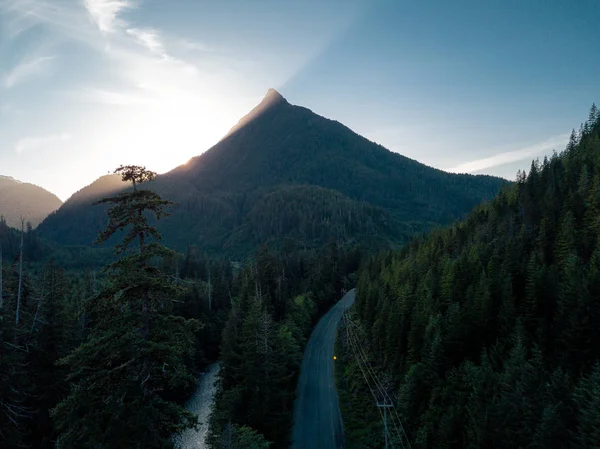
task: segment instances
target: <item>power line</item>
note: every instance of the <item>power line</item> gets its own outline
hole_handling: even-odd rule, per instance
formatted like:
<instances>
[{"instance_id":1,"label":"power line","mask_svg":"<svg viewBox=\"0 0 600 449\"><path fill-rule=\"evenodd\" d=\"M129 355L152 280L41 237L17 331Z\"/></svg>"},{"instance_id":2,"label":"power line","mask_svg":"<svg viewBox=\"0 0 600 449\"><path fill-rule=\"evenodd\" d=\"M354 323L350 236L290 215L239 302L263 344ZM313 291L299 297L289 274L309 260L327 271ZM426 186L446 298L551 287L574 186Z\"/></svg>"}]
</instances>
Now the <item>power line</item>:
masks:
<instances>
[{"instance_id":1,"label":"power line","mask_svg":"<svg viewBox=\"0 0 600 449\"><path fill-rule=\"evenodd\" d=\"M365 367L382 398L387 402L388 400L393 406L393 402L389 396L385 391L378 380L376 375L370 367L365 355L362 351L360 344L356 335L352 334L351 340L353 344L353 349L355 353L355 356L360 366L362 366L360 362L364 363ZM402 447L404 447L401 434L395 421L394 420L394 416L392 413L392 424L394 425L394 429ZM379 399L375 396L376 405L379 403ZM382 415L382 420L386 421L386 417ZM387 435L387 428L386 430L386 437ZM358 353L358 358L356 355Z\"/></svg>"},{"instance_id":2,"label":"power line","mask_svg":"<svg viewBox=\"0 0 600 449\"><path fill-rule=\"evenodd\" d=\"M362 374L366 384L374 399L377 403L378 399L377 396L374 391L371 387L370 383L360 362L361 361L357 359L359 368ZM351 337L348 341L349 341L351 348L352 352L357 352L354 346L355 342L354 342ZM383 415L380 409L378 409L379 412L382 419L384 419ZM344 316L345 324L347 327L347 318L348 317Z\"/></svg>"},{"instance_id":3,"label":"power line","mask_svg":"<svg viewBox=\"0 0 600 449\"><path fill-rule=\"evenodd\" d=\"M372 368L369 363L365 352L361 345L358 345L364 360L376 381L379 385L379 389L384 396L393 404L394 402L387 392L383 387L382 383L378 379L376 374ZM401 430L407 443L409 448L411 448L411 446L403 426L399 415L395 406L393 409L393 414L398 422L398 426ZM400 431L396 427L402 446L404 447L402 440L402 435L400 435ZM394 424L396 426L395 421Z\"/></svg>"},{"instance_id":4,"label":"power line","mask_svg":"<svg viewBox=\"0 0 600 449\"><path fill-rule=\"evenodd\" d=\"M359 349L362 357L371 375L374 379L377 385L379 391L393 404L392 399L384 388L382 384L378 379L376 374L369 364L368 359L362 345L358 344ZM395 406L393 412L398 422L398 424L406 441L410 449L410 443L407 436L399 415ZM357 329L364 333L364 331L357 325L350 320L349 320ZM357 343L358 341L358 337L356 337ZM402 442L402 439L400 434L400 438Z\"/></svg>"},{"instance_id":5,"label":"power line","mask_svg":"<svg viewBox=\"0 0 600 449\"><path fill-rule=\"evenodd\" d=\"M376 374L369 364L366 354L360 343L358 336L351 332L350 340L353 343L352 348L355 355L358 354L357 360L362 371L361 360L364 364L377 389L384 399L384 402L389 402L393 410L391 414L391 418L394 429L402 447L404 447L404 439L410 449L411 447L410 443L397 410L391 397L383 387ZM363 330L346 316L345 317L346 323L351 323L353 326L364 334Z\"/></svg>"},{"instance_id":6,"label":"power line","mask_svg":"<svg viewBox=\"0 0 600 449\"><path fill-rule=\"evenodd\" d=\"M360 345L353 333L350 338L350 342L356 359L367 384L374 398L384 425L384 434L386 442L386 449L387 447L388 434L387 423L387 413L385 407L383 414L381 411L381 407L379 407L379 399L371 387L368 378L365 374L362 363L363 359L362 355L360 351ZM369 369L368 363L363 364L373 381L378 391L381 393L381 389L377 383L377 379L373 375L373 374ZM385 395L384 398L385 401Z\"/></svg>"},{"instance_id":7,"label":"power line","mask_svg":"<svg viewBox=\"0 0 600 449\"><path fill-rule=\"evenodd\" d=\"M388 400L393 404L394 402L390 396L384 388L370 364L364 350L358 341L358 337L355 336L361 357L362 357L367 367L367 369L373 378L376 385L381 394ZM407 437L406 433L403 428L401 420L395 407L393 409L392 420L402 445L404 447L402 440L402 436L399 429L401 429L410 449L410 444ZM398 422L398 426L394 420L394 417Z\"/></svg>"}]
</instances>

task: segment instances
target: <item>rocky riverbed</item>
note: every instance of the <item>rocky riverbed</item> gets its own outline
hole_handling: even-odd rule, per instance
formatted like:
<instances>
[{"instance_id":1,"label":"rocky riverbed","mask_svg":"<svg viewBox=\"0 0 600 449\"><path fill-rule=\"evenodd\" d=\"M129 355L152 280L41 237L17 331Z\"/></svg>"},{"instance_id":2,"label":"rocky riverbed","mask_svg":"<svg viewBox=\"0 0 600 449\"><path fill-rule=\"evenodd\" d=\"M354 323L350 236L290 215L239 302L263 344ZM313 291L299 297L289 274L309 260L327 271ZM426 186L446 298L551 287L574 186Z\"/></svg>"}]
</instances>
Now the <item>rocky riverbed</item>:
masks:
<instances>
[{"instance_id":1,"label":"rocky riverbed","mask_svg":"<svg viewBox=\"0 0 600 449\"><path fill-rule=\"evenodd\" d=\"M200 377L197 389L186 405L188 410L198 415L200 425L197 430L192 429L188 429L175 438L176 447L180 449L206 449L205 439L208 431L208 420L210 415L216 389L215 383L219 369L219 364L216 363L208 366L206 371Z\"/></svg>"}]
</instances>

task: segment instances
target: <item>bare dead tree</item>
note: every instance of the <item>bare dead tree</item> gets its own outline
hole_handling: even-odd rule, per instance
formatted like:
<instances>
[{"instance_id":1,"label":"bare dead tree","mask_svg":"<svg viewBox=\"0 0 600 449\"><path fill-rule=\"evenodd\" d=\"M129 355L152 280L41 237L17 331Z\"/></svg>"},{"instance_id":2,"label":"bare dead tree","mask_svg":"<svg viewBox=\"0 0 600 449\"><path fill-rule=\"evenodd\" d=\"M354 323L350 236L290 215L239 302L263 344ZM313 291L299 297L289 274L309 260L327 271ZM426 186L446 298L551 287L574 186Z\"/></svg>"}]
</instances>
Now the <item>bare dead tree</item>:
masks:
<instances>
[{"instance_id":1,"label":"bare dead tree","mask_svg":"<svg viewBox=\"0 0 600 449\"><path fill-rule=\"evenodd\" d=\"M281 268L281 272L277 279L278 300L281 305L282 301L282 285L285 280L285 268L282 263Z\"/></svg>"},{"instance_id":2,"label":"bare dead tree","mask_svg":"<svg viewBox=\"0 0 600 449\"><path fill-rule=\"evenodd\" d=\"M207 263L208 269L208 293L209 307L209 311L213 310L212 309L212 291L211 272L210 263Z\"/></svg>"},{"instance_id":3,"label":"bare dead tree","mask_svg":"<svg viewBox=\"0 0 600 449\"><path fill-rule=\"evenodd\" d=\"M15 321L17 326L19 324L20 316L20 311L22 291L22 285L23 263L23 257L24 235L24 220L21 216L21 237L20 246L19 269L19 273L18 290L17 299L16 316Z\"/></svg>"},{"instance_id":4,"label":"bare dead tree","mask_svg":"<svg viewBox=\"0 0 600 449\"><path fill-rule=\"evenodd\" d=\"M262 296L259 291L259 287L258 270L257 262L255 261L251 263L251 270L255 278L255 298L263 299L262 298Z\"/></svg>"},{"instance_id":5,"label":"bare dead tree","mask_svg":"<svg viewBox=\"0 0 600 449\"><path fill-rule=\"evenodd\" d=\"M3 299L4 301L3 294L3 255L2 246L0 242L0 310L4 309L3 308Z\"/></svg>"},{"instance_id":6,"label":"bare dead tree","mask_svg":"<svg viewBox=\"0 0 600 449\"><path fill-rule=\"evenodd\" d=\"M232 428L231 419L229 419L228 423L225 430L227 436L225 437L227 438L226 445L226 449L232 449Z\"/></svg>"},{"instance_id":7,"label":"bare dead tree","mask_svg":"<svg viewBox=\"0 0 600 449\"><path fill-rule=\"evenodd\" d=\"M230 301L231 307L233 309L234 309L235 305L231 292L231 290L228 286L228 293Z\"/></svg>"},{"instance_id":8,"label":"bare dead tree","mask_svg":"<svg viewBox=\"0 0 600 449\"><path fill-rule=\"evenodd\" d=\"M257 339L259 343L258 347L259 353L266 355L269 351L269 343L272 332L272 321L265 306L258 320L258 332Z\"/></svg>"},{"instance_id":9,"label":"bare dead tree","mask_svg":"<svg viewBox=\"0 0 600 449\"><path fill-rule=\"evenodd\" d=\"M30 331L30 339L33 334L35 327L36 323L40 320L40 309L45 298L44 289L45 291L45 280L43 277L42 282L42 286L40 296L38 300L38 303Z\"/></svg>"}]
</instances>

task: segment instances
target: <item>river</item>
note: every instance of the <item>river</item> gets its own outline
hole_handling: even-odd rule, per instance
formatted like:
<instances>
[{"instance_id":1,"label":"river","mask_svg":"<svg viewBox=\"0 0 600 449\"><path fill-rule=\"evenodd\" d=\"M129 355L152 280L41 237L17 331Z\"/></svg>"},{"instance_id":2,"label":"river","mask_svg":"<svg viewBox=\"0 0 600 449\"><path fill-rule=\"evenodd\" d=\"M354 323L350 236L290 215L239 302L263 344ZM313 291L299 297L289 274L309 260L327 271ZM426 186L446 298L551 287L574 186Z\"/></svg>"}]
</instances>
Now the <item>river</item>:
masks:
<instances>
[{"instance_id":1,"label":"river","mask_svg":"<svg viewBox=\"0 0 600 449\"><path fill-rule=\"evenodd\" d=\"M205 439L208 431L208 421L216 390L215 382L220 368L218 362L208 366L206 371L201 374L196 391L186 404L186 408L193 413L197 414L200 424L198 430L188 429L175 438L175 444L178 449L206 449Z\"/></svg>"}]
</instances>

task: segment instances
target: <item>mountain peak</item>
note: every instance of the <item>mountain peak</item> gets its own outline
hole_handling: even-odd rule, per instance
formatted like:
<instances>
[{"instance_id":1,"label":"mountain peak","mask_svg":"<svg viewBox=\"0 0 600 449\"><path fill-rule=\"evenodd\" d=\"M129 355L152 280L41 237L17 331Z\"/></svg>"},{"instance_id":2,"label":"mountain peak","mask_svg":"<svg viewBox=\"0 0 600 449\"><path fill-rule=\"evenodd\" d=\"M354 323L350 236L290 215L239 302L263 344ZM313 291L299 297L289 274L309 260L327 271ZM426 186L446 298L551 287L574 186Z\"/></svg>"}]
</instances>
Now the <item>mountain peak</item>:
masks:
<instances>
[{"instance_id":1,"label":"mountain peak","mask_svg":"<svg viewBox=\"0 0 600 449\"><path fill-rule=\"evenodd\" d=\"M270 108L279 104L288 104L287 100L274 88L270 88L267 92L263 99L246 117L250 116L255 117L263 113Z\"/></svg>"},{"instance_id":2,"label":"mountain peak","mask_svg":"<svg viewBox=\"0 0 600 449\"><path fill-rule=\"evenodd\" d=\"M290 104L275 90L270 90L254 109L240 121L227 137L205 152L166 174L160 176L151 184L154 191L180 205L172 208L170 217L159 224L165 242L181 251L195 244L199 250L244 258L266 243L277 250L284 248L288 237L299 248L318 248L330 241L351 242L377 248L389 241L400 245L414 232L420 233L436 224L454 220L483 200L497 193L503 183L497 179L444 173L392 152L360 136L340 123L320 116L306 108ZM70 200L40 226L40 234L47 239L70 245L88 245L106 221L105 210L91 206L92 198L88 197L77 205Z\"/></svg>"},{"instance_id":3,"label":"mountain peak","mask_svg":"<svg viewBox=\"0 0 600 449\"><path fill-rule=\"evenodd\" d=\"M235 133L266 112L275 106L285 104L289 104L285 98L274 88L270 88L261 102L246 115L240 119L238 123L226 134L225 138Z\"/></svg>"},{"instance_id":4,"label":"mountain peak","mask_svg":"<svg viewBox=\"0 0 600 449\"><path fill-rule=\"evenodd\" d=\"M19 181L12 177L8 176L0 175L0 180L4 180L21 184L21 181Z\"/></svg>"},{"instance_id":5,"label":"mountain peak","mask_svg":"<svg viewBox=\"0 0 600 449\"><path fill-rule=\"evenodd\" d=\"M9 176L0 175L0 216L4 216L7 224L12 227L20 228L21 224L21 216L35 227L46 217L61 206L62 202L58 197L44 189L33 184L17 180Z\"/></svg>"},{"instance_id":6,"label":"mountain peak","mask_svg":"<svg viewBox=\"0 0 600 449\"><path fill-rule=\"evenodd\" d=\"M269 104L282 101L287 102L283 96L275 89L274 88L270 88L261 103L263 103L268 102Z\"/></svg>"}]
</instances>

